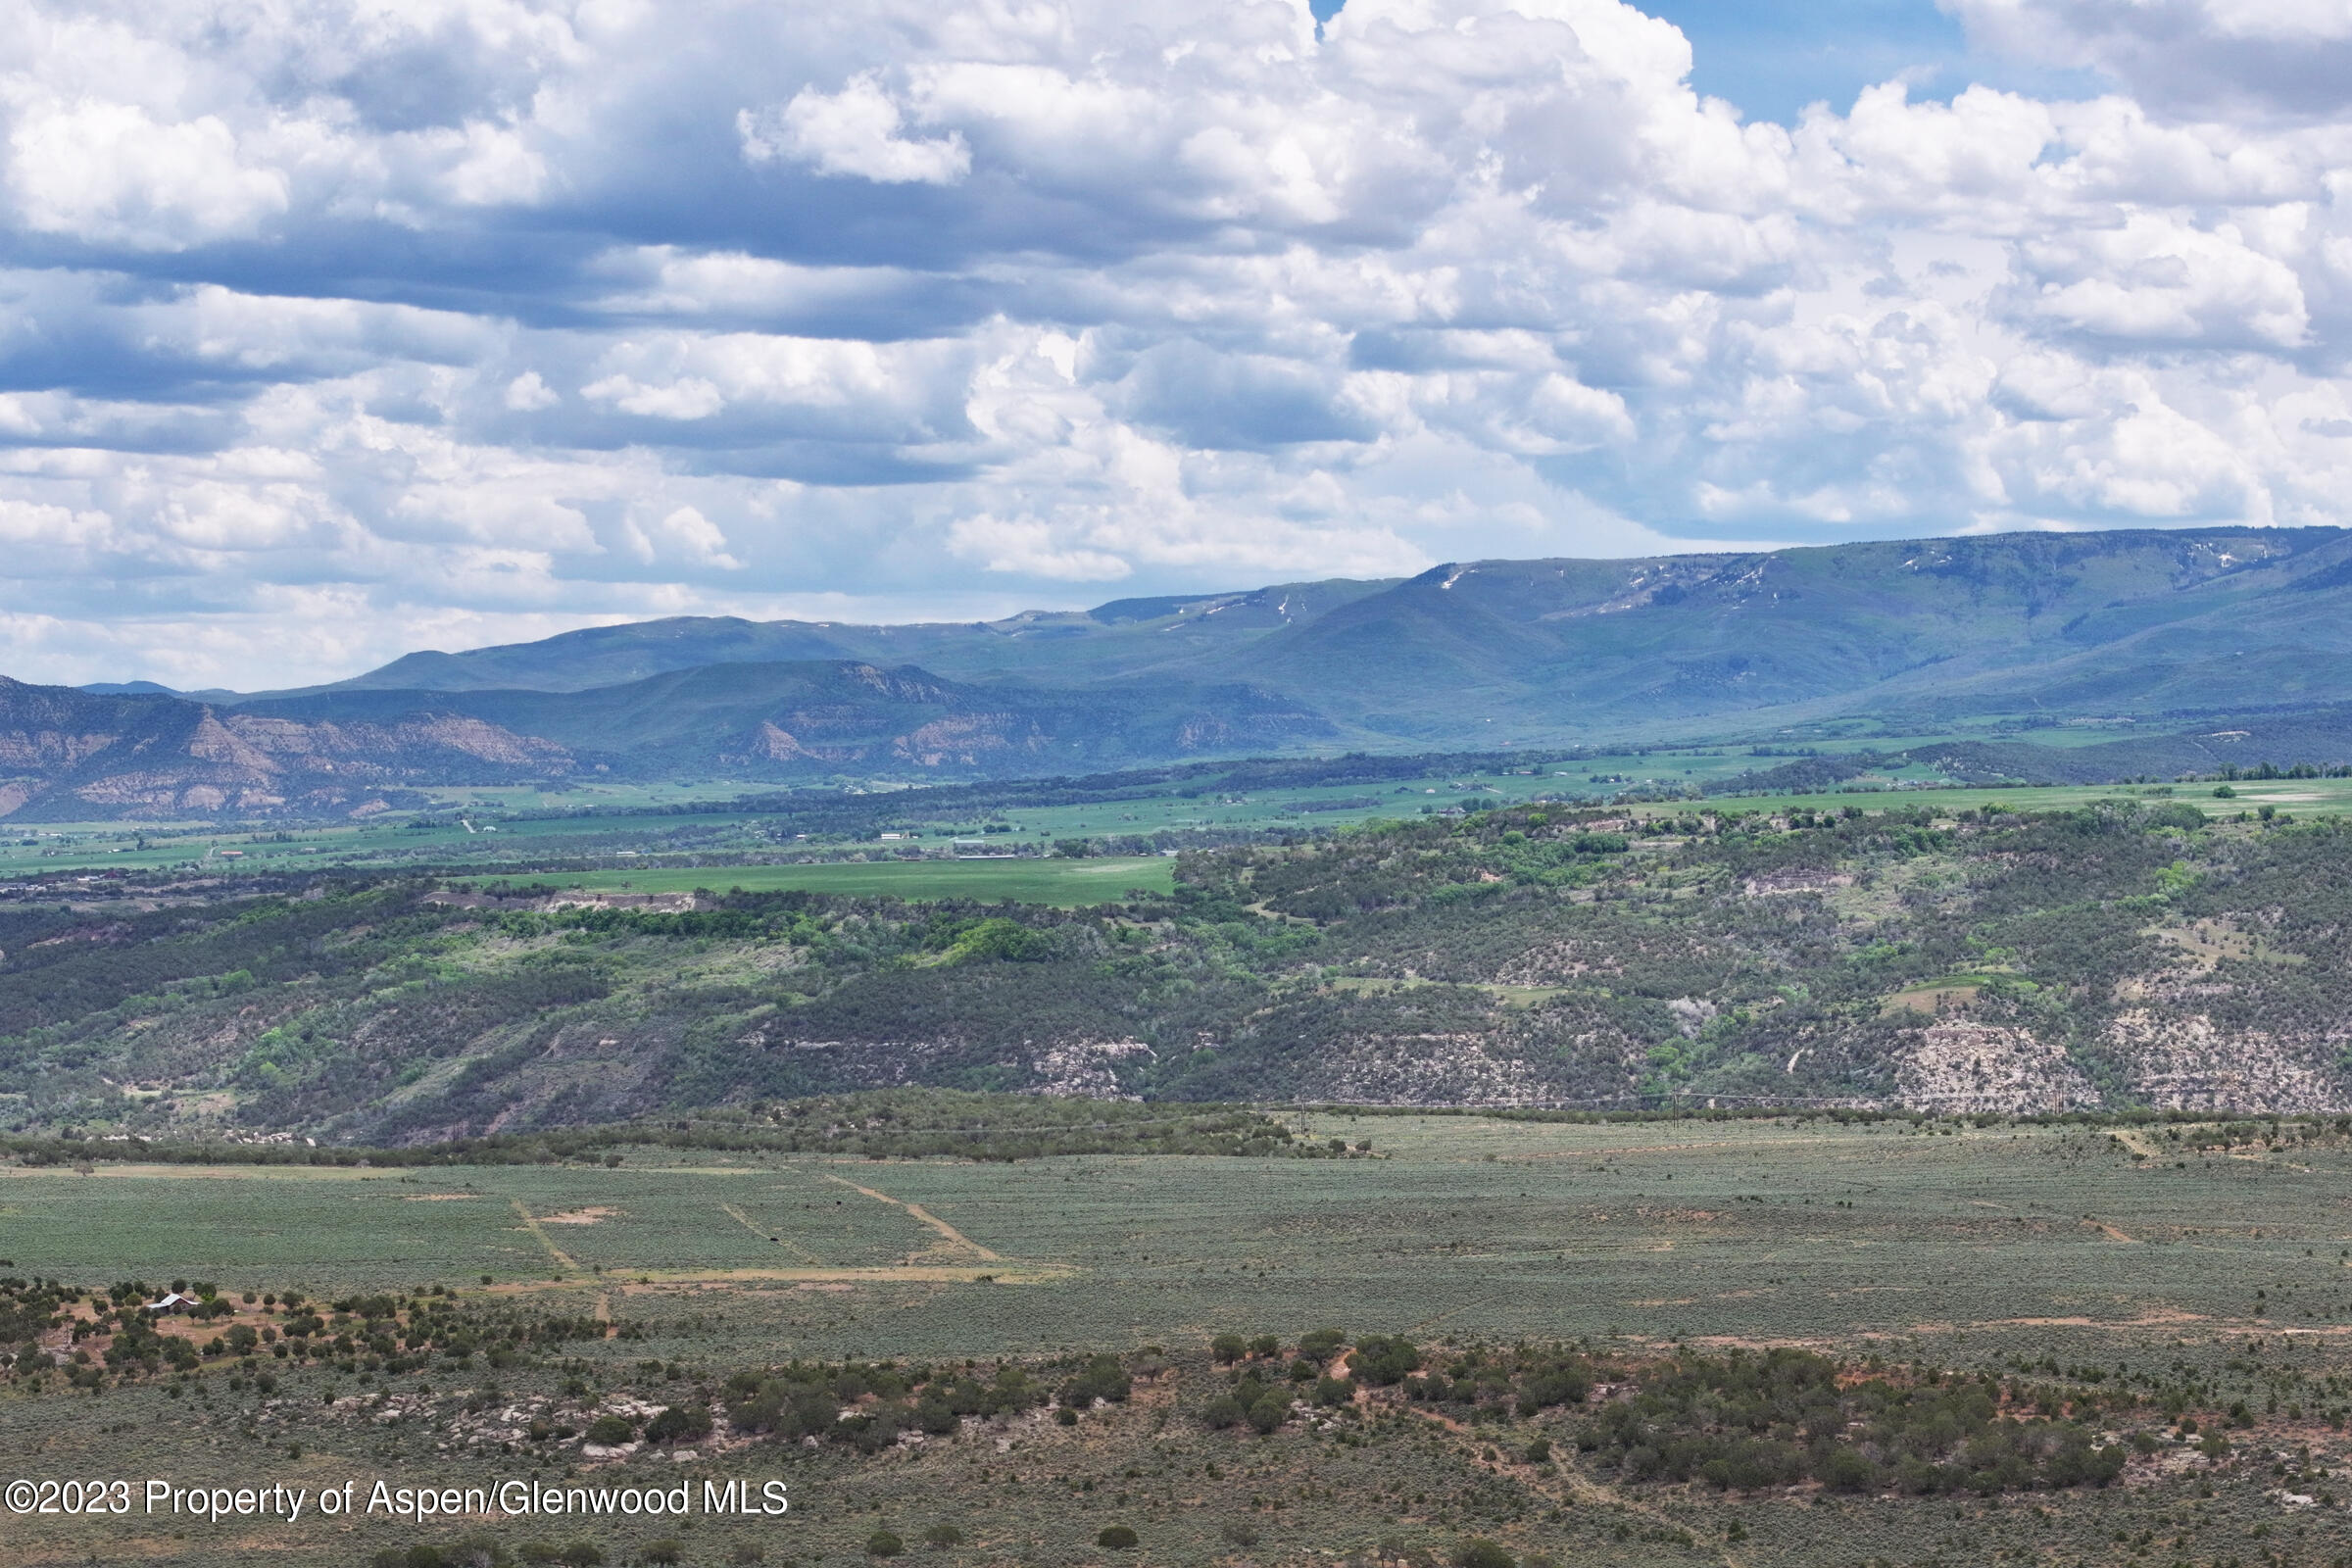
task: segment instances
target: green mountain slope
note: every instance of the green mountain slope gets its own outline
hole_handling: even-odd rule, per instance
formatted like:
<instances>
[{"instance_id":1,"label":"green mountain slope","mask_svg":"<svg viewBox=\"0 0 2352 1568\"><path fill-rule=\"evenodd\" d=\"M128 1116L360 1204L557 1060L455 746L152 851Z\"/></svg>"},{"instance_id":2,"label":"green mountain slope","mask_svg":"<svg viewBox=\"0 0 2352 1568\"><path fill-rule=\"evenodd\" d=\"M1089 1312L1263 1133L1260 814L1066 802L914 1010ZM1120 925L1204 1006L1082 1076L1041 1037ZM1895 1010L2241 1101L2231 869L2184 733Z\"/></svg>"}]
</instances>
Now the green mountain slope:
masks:
<instances>
[{"instance_id":1,"label":"green mountain slope","mask_svg":"<svg viewBox=\"0 0 2352 1568\"><path fill-rule=\"evenodd\" d=\"M2341 529L2034 534L1624 562L1486 562L1445 566L1274 636L1249 654L1255 678L1310 701L1337 719L1435 743L1495 737L1490 721L1527 739L1657 731L1704 718L1897 711L1947 716L2069 704L2145 711L2352 696L2352 664L2314 662L2314 653L2352 653L2345 575L2352 540Z\"/></svg>"},{"instance_id":2,"label":"green mountain slope","mask_svg":"<svg viewBox=\"0 0 2352 1568\"><path fill-rule=\"evenodd\" d=\"M514 688L549 691L574 691L637 680L667 671L715 663L836 660L857 657L854 651L827 638L819 628L791 622L760 623L733 617L671 617L652 621L577 630L532 643L485 648L455 654L432 651L414 652L374 670L319 690L429 691L452 692Z\"/></svg>"},{"instance_id":3,"label":"green mountain slope","mask_svg":"<svg viewBox=\"0 0 2352 1568\"><path fill-rule=\"evenodd\" d=\"M1250 683L1331 719L1345 743L1386 750L1663 736L1733 718L1753 726L1867 712L1928 723L1978 714L2057 710L2155 713L2352 700L2352 536L2339 529L2216 529L2026 534L1602 562L1570 560L1451 564L1399 583L1333 581L1204 596L1116 601L1089 612L1034 612L986 623L867 626L683 618L578 632L533 644L410 658L323 691L578 691L707 664L853 660L887 667L911 663L948 680L1093 690L1121 682Z\"/></svg>"},{"instance_id":4,"label":"green mountain slope","mask_svg":"<svg viewBox=\"0 0 2352 1568\"><path fill-rule=\"evenodd\" d=\"M878 627L692 617L586 630L536 643L409 658L334 687L235 699L10 687L0 692L0 813L373 810L387 788L603 775L630 778L1013 777L1250 754L1465 751L1768 734L1790 726L1860 717L1891 733L1932 734L1992 716L2137 718L2147 734L2186 737L2139 755L2204 758L2197 734L2260 722L2273 762L2334 757L2333 710L2352 703L2352 534L2340 529L2219 529L1994 536L1608 562L1565 560L1450 564L1402 582L1325 581L1197 597L1120 600L1084 612L1027 613L997 622ZM2003 772L2079 777L2087 756L2063 772L2012 757ZM2292 714L2320 727L2298 744Z\"/></svg>"},{"instance_id":5,"label":"green mountain slope","mask_svg":"<svg viewBox=\"0 0 2352 1568\"><path fill-rule=\"evenodd\" d=\"M785 621L762 623L732 617L681 617L574 631L534 642L453 653L416 652L344 682L259 697L289 698L347 691L461 692L505 689L568 692L624 683L670 671L721 663L860 661L883 664L914 663L955 678L1014 677L1060 685L1076 677L1114 678L1144 674L1207 659L1392 584L1336 579L1237 592L1117 601L1080 612L1029 612L992 622L864 625Z\"/></svg>"}]
</instances>

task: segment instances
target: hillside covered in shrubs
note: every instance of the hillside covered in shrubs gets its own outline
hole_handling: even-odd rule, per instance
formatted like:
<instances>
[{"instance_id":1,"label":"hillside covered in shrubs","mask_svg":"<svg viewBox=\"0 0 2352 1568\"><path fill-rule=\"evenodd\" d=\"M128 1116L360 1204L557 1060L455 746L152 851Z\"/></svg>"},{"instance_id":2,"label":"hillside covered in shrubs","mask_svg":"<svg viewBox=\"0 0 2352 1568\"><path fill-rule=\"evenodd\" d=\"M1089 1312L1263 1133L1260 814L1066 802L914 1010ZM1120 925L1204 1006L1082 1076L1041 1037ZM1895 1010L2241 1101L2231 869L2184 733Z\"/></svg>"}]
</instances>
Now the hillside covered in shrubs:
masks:
<instances>
[{"instance_id":1,"label":"hillside covered in shrubs","mask_svg":"<svg viewBox=\"0 0 2352 1568\"><path fill-rule=\"evenodd\" d=\"M1542 807L1422 818L1184 857L1172 895L1139 893L1088 909L710 890L683 910L572 906L518 883L492 908L445 901L430 882L326 873L226 898L125 883L109 901L0 905L0 1125L22 1134L177 1140L238 1138L399 1147L721 1111L764 1138L840 1136L796 1120L790 1101L912 1087L1144 1102L1336 1102L1612 1108L1793 1103L2021 1115L2135 1107L2310 1112L2352 1105L2352 830L2157 788L2069 812L1940 811L1932 805L1783 814L1688 807L1661 816ZM1170 1123L1153 1114L1116 1136L1231 1152L1254 1135L1245 1124Z\"/></svg>"}]
</instances>

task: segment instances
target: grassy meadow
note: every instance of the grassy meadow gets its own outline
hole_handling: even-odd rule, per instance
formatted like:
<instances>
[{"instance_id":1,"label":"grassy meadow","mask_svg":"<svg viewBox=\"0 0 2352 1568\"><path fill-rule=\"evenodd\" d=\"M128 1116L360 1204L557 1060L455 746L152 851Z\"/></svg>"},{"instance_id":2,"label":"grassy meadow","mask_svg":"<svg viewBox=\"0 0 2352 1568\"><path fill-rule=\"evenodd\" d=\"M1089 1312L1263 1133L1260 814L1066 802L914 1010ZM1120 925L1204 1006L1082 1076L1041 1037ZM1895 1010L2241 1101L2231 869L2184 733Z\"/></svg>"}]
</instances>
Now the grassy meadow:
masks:
<instances>
[{"instance_id":1,"label":"grassy meadow","mask_svg":"<svg viewBox=\"0 0 2352 1568\"><path fill-rule=\"evenodd\" d=\"M466 1308L598 1315L622 1331L501 1372L477 1361L380 1375L354 1361L288 1364L266 1397L213 1365L164 1385L0 1395L0 1432L27 1475L166 1473L231 1484L391 1474L477 1487L507 1477L785 1476L796 1505L785 1520L493 1525L504 1549L587 1536L613 1561L753 1562L854 1563L882 1529L943 1563L1446 1561L1478 1536L1532 1563L2331 1563L2352 1546L2338 1510L2343 1376L2352 1372L2352 1147L2326 1126L2199 1150L2204 1130L1770 1120L1580 1124L1324 1111L1293 1116L1313 1135L1372 1146L1350 1159L1069 1156L1008 1164L706 1155L581 1165L392 1170L107 1165L0 1174L0 1249L18 1272L88 1284L192 1278L311 1298L446 1287ZM1968 1372L2038 1367L2100 1380L2159 1377L2248 1412L2225 1462L2169 1440L2114 1487L1952 1497L1623 1482L1582 1460L1559 1413L1462 1421L1376 1403L1260 1435L1205 1426L1200 1409L1224 1384L1208 1346L1222 1332L1296 1339L1325 1324L1438 1348L1569 1340L1621 1358L1787 1347ZM1063 1426L1041 1411L859 1457L720 1437L690 1462L489 1441L478 1430L498 1405L647 1407L744 1369L808 1359L946 1366L1102 1352L1145 1359L1134 1396ZM16 1518L0 1538L0 1562L356 1562L463 1535L467 1527L324 1521L262 1528ZM1094 1544L1111 1523L1138 1531L1132 1552ZM927 1551L919 1534L945 1525L961 1541ZM1558 1457L1525 1458L1547 1433Z\"/></svg>"}]
</instances>

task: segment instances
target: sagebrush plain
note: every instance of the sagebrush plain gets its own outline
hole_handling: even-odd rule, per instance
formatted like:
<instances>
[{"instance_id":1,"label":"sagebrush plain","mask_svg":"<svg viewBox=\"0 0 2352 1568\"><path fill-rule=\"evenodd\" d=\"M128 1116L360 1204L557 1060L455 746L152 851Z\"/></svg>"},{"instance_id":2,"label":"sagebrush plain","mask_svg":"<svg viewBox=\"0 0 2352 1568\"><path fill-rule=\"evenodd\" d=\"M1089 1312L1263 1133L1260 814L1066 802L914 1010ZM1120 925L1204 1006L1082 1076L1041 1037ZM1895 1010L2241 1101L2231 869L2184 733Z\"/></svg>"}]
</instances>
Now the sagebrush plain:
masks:
<instances>
[{"instance_id":1,"label":"sagebrush plain","mask_svg":"<svg viewBox=\"0 0 2352 1568\"><path fill-rule=\"evenodd\" d=\"M1449 1561L1483 1539L1524 1561L1620 1563L2332 1562L2351 1544L2336 1509L2352 1331L2352 1141L2330 1121L2171 1122L2125 1127L1816 1117L1598 1123L1311 1111L1291 1118L1300 1137L1348 1144L1346 1158L1065 1156L1009 1163L641 1153L612 1164L362 1169L109 1165L0 1176L0 1234L17 1269L89 1286L200 1278L233 1301L248 1293L350 1306L318 1332L357 1324L367 1295L598 1327L535 1354L336 1355L206 1359L184 1372L12 1387L0 1410L19 1470L334 1485L383 1475L463 1487L514 1477L787 1479L795 1506L784 1520L312 1522L159 1528L136 1519L9 1520L6 1561L371 1563L382 1551L595 1547L610 1561L855 1562L885 1533L940 1562ZM1401 1335L1433 1368L1513 1345L1569 1346L1603 1369L1800 1349L1900 1379L1993 1379L2006 1418L2029 1421L2054 1397L2106 1446L2142 1440L2113 1485L1911 1494L1640 1478L1577 1442L1609 1393L1568 1406L1409 1402L1365 1382L1329 1406L1305 1398L1271 1432L1210 1426L1204 1412L1237 1375L1213 1350L1219 1335L1276 1338L1270 1380L1330 1327L1350 1343ZM1134 1372L1133 1392L1058 1418L1065 1399L863 1451L735 1432L728 1379L784 1364L1038 1370L1042 1379L1106 1354ZM688 1458L650 1441L585 1456L580 1433L596 1416L699 1404L717 1429ZM1137 1532L1134 1549L1096 1544L1112 1525ZM227 1320L285 1323L255 1304Z\"/></svg>"}]
</instances>

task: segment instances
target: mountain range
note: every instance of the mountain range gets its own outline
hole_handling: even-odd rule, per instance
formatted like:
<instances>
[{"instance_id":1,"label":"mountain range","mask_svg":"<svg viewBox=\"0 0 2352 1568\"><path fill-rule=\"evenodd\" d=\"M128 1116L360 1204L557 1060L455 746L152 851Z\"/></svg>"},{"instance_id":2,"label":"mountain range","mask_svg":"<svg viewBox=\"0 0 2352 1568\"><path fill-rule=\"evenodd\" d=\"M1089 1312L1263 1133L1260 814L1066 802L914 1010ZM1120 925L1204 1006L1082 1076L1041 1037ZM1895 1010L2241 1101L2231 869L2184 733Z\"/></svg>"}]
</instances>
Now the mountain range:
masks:
<instances>
[{"instance_id":1,"label":"mountain range","mask_svg":"<svg viewBox=\"0 0 2352 1568\"><path fill-rule=\"evenodd\" d=\"M175 693L141 681L76 689L0 683L0 815L351 812L384 809L402 788L607 775L625 778L1002 777L1078 771L1179 758L1354 749L1395 752L1751 735L1855 716L1913 733L1990 715L2130 717L2187 738L2143 760L2195 755L2194 728L2215 715L2259 715L2283 748L2305 733L2290 716L2352 702L2352 530L2231 528L2002 535L1613 561L1554 560L1449 564L1404 580L1300 582L1228 593L1115 601L1085 612L1033 612L991 622L882 626L692 616L587 629L520 645L412 654L346 681L290 691Z\"/></svg>"}]
</instances>

